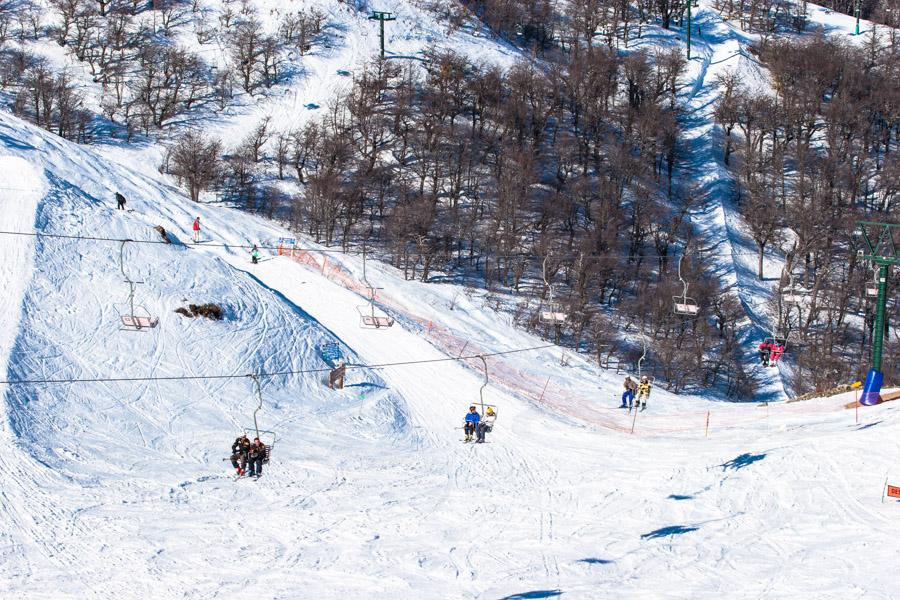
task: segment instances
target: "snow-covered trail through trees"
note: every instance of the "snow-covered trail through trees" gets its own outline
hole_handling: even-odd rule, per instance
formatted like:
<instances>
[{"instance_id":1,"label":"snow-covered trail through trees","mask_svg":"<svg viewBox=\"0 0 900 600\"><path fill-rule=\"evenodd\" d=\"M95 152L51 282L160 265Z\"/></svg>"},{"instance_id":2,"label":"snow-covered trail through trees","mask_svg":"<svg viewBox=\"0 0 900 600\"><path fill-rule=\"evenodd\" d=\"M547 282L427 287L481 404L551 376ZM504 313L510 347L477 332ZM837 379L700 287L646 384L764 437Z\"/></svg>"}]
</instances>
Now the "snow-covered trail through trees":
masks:
<instances>
[{"instance_id":1,"label":"snow-covered trail through trees","mask_svg":"<svg viewBox=\"0 0 900 600\"><path fill-rule=\"evenodd\" d=\"M746 52L747 45L756 40L721 17L708 0L704 0L696 11L693 21L692 53L682 94L683 115L681 124L686 142L682 150L687 163L680 176L698 191L700 203L691 213L691 219L700 236L702 253L715 267L714 274L728 290L736 294L748 318L749 327L744 327L741 337L746 365L753 365L757 343L772 335L773 319L768 306L773 284L781 274L783 259L767 251L765 262L765 281L758 281L756 246L743 219L734 206L734 179L723 161L723 130L716 122L714 114L716 102L721 92L718 77L730 73L738 75L743 86L761 90L767 86L762 68ZM776 400L785 397L785 387L778 370L758 368L756 372L760 385L758 397Z\"/></svg>"}]
</instances>

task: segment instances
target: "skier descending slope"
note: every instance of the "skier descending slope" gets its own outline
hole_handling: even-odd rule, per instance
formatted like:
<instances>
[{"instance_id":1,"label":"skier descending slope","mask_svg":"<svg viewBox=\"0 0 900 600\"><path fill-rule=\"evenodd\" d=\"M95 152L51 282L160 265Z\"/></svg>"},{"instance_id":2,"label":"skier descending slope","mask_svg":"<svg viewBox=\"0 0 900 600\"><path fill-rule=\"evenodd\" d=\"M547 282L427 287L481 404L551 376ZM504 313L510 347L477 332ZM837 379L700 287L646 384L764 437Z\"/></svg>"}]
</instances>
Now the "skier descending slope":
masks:
<instances>
[{"instance_id":1,"label":"skier descending slope","mask_svg":"<svg viewBox=\"0 0 900 600\"><path fill-rule=\"evenodd\" d=\"M473 439L473 434L481 418L474 405L469 407L469 413L466 414L464 424L465 442L471 442Z\"/></svg>"},{"instance_id":2,"label":"skier descending slope","mask_svg":"<svg viewBox=\"0 0 900 600\"><path fill-rule=\"evenodd\" d=\"M200 218L198 215L192 224L193 238L194 243L200 243Z\"/></svg>"}]
</instances>

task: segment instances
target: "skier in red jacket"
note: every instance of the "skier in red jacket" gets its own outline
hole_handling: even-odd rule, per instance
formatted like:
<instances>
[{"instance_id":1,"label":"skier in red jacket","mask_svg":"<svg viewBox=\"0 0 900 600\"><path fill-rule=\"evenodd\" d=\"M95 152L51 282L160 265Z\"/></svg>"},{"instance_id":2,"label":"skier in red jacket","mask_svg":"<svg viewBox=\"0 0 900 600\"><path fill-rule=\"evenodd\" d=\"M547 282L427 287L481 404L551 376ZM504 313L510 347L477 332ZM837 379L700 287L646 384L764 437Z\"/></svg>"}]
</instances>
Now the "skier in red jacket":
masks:
<instances>
[{"instance_id":1,"label":"skier in red jacket","mask_svg":"<svg viewBox=\"0 0 900 600\"><path fill-rule=\"evenodd\" d=\"M760 344L758 348L758 352L761 363L763 367L768 367L770 358L772 354L772 343L767 339Z\"/></svg>"},{"instance_id":2,"label":"skier in red jacket","mask_svg":"<svg viewBox=\"0 0 900 600\"><path fill-rule=\"evenodd\" d=\"M193 223L192 227L193 233L193 239L194 243L200 243L200 218L201 217L197 216Z\"/></svg>"},{"instance_id":3,"label":"skier in red jacket","mask_svg":"<svg viewBox=\"0 0 900 600\"><path fill-rule=\"evenodd\" d=\"M771 358L770 359L769 366L775 366L782 356L784 352L785 348L784 343L776 342L772 344Z\"/></svg>"}]
</instances>

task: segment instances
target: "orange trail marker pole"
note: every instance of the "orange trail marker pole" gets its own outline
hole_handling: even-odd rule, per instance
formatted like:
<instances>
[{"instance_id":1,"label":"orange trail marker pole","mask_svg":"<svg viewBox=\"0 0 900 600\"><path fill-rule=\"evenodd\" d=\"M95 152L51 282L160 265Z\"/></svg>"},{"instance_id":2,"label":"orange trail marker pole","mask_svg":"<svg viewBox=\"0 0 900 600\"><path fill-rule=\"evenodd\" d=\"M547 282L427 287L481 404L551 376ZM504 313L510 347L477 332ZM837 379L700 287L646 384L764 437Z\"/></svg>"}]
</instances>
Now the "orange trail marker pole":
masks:
<instances>
[{"instance_id":1,"label":"orange trail marker pole","mask_svg":"<svg viewBox=\"0 0 900 600\"><path fill-rule=\"evenodd\" d=\"M542 403L543 398L550 381L551 377L548 377L544 387L543 386L542 392L538 401L540 403Z\"/></svg>"},{"instance_id":2,"label":"orange trail marker pole","mask_svg":"<svg viewBox=\"0 0 900 600\"><path fill-rule=\"evenodd\" d=\"M856 424L859 424L858 414L859 406L859 390L862 385L862 381L857 381L851 384L851 388L855 390L855 399L856 397L855 406L855 416Z\"/></svg>"},{"instance_id":3,"label":"orange trail marker pole","mask_svg":"<svg viewBox=\"0 0 900 600\"><path fill-rule=\"evenodd\" d=\"M637 414L638 410L636 406L635 407L633 421L631 431L630 433L633 434L634 432L636 421Z\"/></svg>"}]
</instances>

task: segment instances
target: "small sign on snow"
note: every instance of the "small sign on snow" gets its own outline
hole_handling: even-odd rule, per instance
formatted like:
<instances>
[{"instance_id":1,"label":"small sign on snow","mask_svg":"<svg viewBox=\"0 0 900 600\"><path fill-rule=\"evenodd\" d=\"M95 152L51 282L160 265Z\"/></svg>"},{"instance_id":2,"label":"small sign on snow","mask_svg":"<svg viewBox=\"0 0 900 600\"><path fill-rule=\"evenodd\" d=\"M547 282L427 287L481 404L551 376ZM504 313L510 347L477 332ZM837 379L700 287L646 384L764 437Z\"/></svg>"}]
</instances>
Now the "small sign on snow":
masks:
<instances>
[{"instance_id":1,"label":"small sign on snow","mask_svg":"<svg viewBox=\"0 0 900 600\"><path fill-rule=\"evenodd\" d=\"M889 497L900 498L900 487L896 486L888 485L887 488L887 496Z\"/></svg>"}]
</instances>

